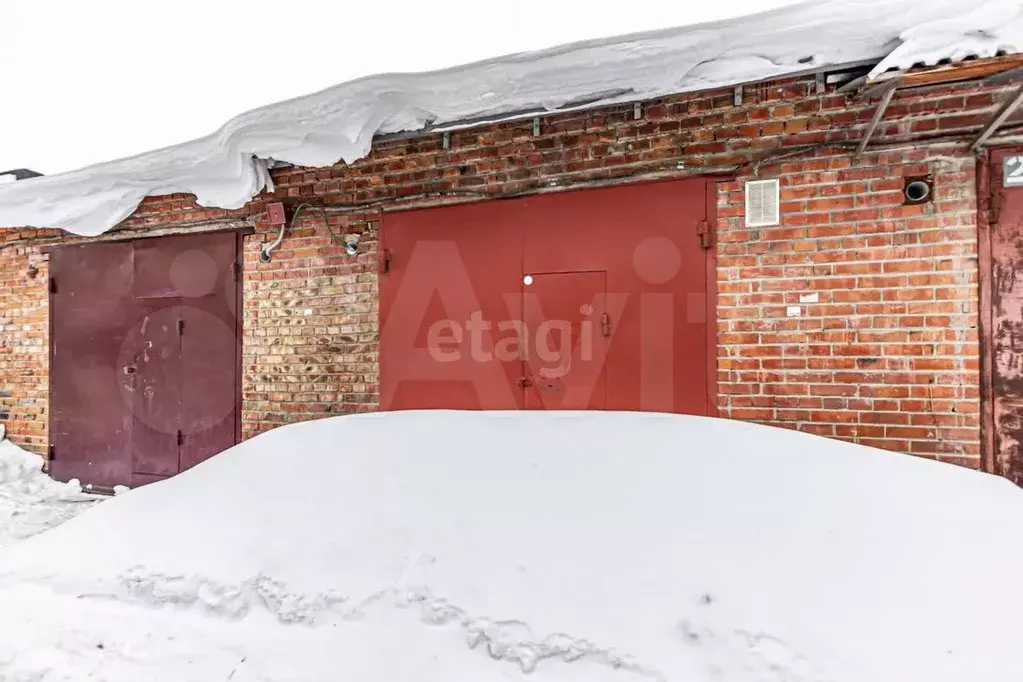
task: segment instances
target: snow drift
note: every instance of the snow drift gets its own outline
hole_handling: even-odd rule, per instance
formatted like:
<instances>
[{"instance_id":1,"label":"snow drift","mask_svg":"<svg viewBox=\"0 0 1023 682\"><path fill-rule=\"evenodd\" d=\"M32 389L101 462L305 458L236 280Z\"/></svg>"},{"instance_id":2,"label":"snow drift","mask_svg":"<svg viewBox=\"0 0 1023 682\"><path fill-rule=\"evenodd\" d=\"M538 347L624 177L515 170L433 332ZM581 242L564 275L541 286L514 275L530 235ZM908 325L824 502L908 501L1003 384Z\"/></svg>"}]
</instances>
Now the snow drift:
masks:
<instances>
[{"instance_id":1,"label":"snow drift","mask_svg":"<svg viewBox=\"0 0 1023 682\"><path fill-rule=\"evenodd\" d=\"M233 449L173 479L120 496L49 532L0 551L0 631L19 631L17 638L0 638L0 679L50 680L241 680L465 680L470 679L617 680L902 682L906 680L1016 682L1023 677L1017 637L1023 626L1023 596L996 577L1023 575L1023 546L1017 540L1023 493L1004 480L954 467L757 425L691 417L600 413L421 413L343 417L277 429Z\"/></svg>"},{"instance_id":2,"label":"snow drift","mask_svg":"<svg viewBox=\"0 0 1023 682\"><path fill-rule=\"evenodd\" d=\"M257 109L236 117L210 136L138 156L59 175L20 181L0 187L0 225L62 228L84 236L105 232L131 214L146 195L194 193L202 206L238 209L271 184L267 161L273 159L301 166L328 166L340 161L351 163L368 155L375 134L434 129L469 119L497 119L525 111L552 111L638 100L758 80L835 64L880 60L875 71L1018 51L1023 44L1023 8L1018 0L935 0L925 3L901 3L888 0L820 0L740 19L584 42L499 58L431 73L378 75L349 82L311 95Z\"/></svg>"},{"instance_id":3,"label":"snow drift","mask_svg":"<svg viewBox=\"0 0 1023 682\"><path fill-rule=\"evenodd\" d=\"M37 455L30 453L3 439L3 427L0 425L0 547L4 547L53 527L73 517L98 501L97 497L83 494L81 487L77 481L66 484L55 482L42 471L43 459Z\"/></svg>"}]
</instances>

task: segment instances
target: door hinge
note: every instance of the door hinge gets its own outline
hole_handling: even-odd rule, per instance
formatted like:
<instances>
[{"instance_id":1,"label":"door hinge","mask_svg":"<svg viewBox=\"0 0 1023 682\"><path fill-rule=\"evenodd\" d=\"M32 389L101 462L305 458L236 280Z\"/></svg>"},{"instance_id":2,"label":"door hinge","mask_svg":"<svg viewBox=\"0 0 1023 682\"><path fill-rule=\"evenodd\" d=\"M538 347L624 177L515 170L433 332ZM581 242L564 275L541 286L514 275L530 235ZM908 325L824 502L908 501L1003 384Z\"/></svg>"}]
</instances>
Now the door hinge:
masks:
<instances>
[{"instance_id":1,"label":"door hinge","mask_svg":"<svg viewBox=\"0 0 1023 682\"><path fill-rule=\"evenodd\" d=\"M989 225L997 225L1000 220L1002 206L1005 200L1003 192L997 191L992 194L988 210L988 221Z\"/></svg>"},{"instance_id":2,"label":"door hinge","mask_svg":"<svg viewBox=\"0 0 1023 682\"><path fill-rule=\"evenodd\" d=\"M178 320L177 325L178 336L183 336L185 325L185 321L183 320Z\"/></svg>"},{"instance_id":3,"label":"door hinge","mask_svg":"<svg viewBox=\"0 0 1023 682\"><path fill-rule=\"evenodd\" d=\"M56 278L51 276L48 281L48 289L50 294L54 294L57 293L57 289Z\"/></svg>"},{"instance_id":4,"label":"door hinge","mask_svg":"<svg viewBox=\"0 0 1023 682\"><path fill-rule=\"evenodd\" d=\"M237 282L241 280L242 267L241 262L235 261L232 265L234 280Z\"/></svg>"},{"instance_id":5,"label":"door hinge","mask_svg":"<svg viewBox=\"0 0 1023 682\"><path fill-rule=\"evenodd\" d=\"M381 249L380 255L379 272L382 274L389 274L391 266L391 253L389 249Z\"/></svg>"},{"instance_id":6,"label":"door hinge","mask_svg":"<svg viewBox=\"0 0 1023 682\"><path fill-rule=\"evenodd\" d=\"M609 313L605 312L601 314L601 328L602 334L605 339L610 339L613 331L611 319Z\"/></svg>"},{"instance_id":7,"label":"door hinge","mask_svg":"<svg viewBox=\"0 0 1023 682\"><path fill-rule=\"evenodd\" d=\"M180 447L183 445L184 440L182 431L179 429L176 434L176 438L177 446Z\"/></svg>"},{"instance_id":8,"label":"door hinge","mask_svg":"<svg viewBox=\"0 0 1023 682\"><path fill-rule=\"evenodd\" d=\"M701 247L704 249L709 249L714 246L713 235L708 222L706 221L700 221L697 225L697 233L700 238Z\"/></svg>"},{"instance_id":9,"label":"door hinge","mask_svg":"<svg viewBox=\"0 0 1023 682\"><path fill-rule=\"evenodd\" d=\"M55 459L55 451L56 453L55 445L51 443L48 447L48 462L53 462Z\"/></svg>"}]
</instances>

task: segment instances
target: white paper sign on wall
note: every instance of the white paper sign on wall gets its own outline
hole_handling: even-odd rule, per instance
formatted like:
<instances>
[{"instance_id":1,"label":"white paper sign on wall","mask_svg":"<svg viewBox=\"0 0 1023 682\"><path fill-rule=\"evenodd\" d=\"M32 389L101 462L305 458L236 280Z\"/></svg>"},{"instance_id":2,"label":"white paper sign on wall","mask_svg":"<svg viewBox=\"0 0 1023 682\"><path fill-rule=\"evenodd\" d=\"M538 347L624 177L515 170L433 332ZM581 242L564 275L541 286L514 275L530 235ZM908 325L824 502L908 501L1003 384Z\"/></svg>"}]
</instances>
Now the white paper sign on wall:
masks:
<instances>
[{"instance_id":1,"label":"white paper sign on wall","mask_svg":"<svg viewBox=\"0 0 1023 682\"><path fill-rule=\"evenodd\" d=\"M1003 185L1005 187L1014 187L1023 186L1023 155L1010 156L1005 159Z\"/></svg>"}]
</instances>

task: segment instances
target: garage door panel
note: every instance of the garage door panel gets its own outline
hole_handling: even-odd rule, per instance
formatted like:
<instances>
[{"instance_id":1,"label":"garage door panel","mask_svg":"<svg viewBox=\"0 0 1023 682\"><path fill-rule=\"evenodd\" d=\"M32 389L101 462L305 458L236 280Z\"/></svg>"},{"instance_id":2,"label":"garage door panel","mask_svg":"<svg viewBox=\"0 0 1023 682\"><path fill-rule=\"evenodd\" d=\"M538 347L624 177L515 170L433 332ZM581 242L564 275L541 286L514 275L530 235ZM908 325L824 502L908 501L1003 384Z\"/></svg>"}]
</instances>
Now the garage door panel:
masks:
<instances>
[{"instance_id":1,"label":"garage door panel","mask_svg":"<svg viewBox=\"0 0 1023 682\"><path fill-rule=\"evenodd\" d=\"M708 218L708 183L701 181L676 181L638 184L529 198L530 209L543 218L524 221L524 264L527 271L606 269L608 302L620 308L613 343L607 355L608 409L712 414L714 409L708 388L713 332L707 323L708 252L702 248L696 227Z\"/></svg>"},{"instance_id":2,"label":"garage door panel","mask_svg":"<svg viewBox=\"0 0 1023 682\"><path fill-rule=\"evenodd\" d=\"M221 298L187 299L180 316L183 326L181 364L183 387L180 421L181 437L179 458L180 470L185 470L234 445L239 437L237 340L236 322L231 313L229 304Z\"/></svg>"},{"instance_id":3,"label":"garage door panel","mask_svg":"<svg viewBox=\"0 0 1023 682\"><path fill-rule=\"evenodd\" d=\"M131 329L123 347L122 364L126 390L123 396L125 404L130 406L133 420L131 446L134 473L162 476L169 476L178 472L178 435L182 397L181 349L178 323L180 307L158 308L147 302L140 305L141 320ZM175 302L179 299L164 299Z\"/></svg>"},{"instance_id":4,"label":"garage door panel","mask_svg":"<svg viewBox=\"0 0 1023 682\"><path fill-rule=\"evenodd\" d=\"M175 298L192 299L212 296L222 298L234 298L221 286L232 273L237 237L230 232L153 238L136 242L134 246L134 289L136 297L144 299Z\"/></svg>"},{"instance_id":5,"label":"garage door panel","mask_svg":"<svg viewBox=\"0 0 1023 682\"><path fill-rule=\"evenodd\" d=\"M523 292L522 278L546 273L605 272L606 307L614 319L614 334L602 368L606 390L603 400L582 402L581 407L713 414L713 330L709 315L712 254L702 247L697 228L716 204L712 183L691 180L578 191L406 213L385 218L382 237L396 267L381 279L381 402L384 409L424 406L477 407L483 393L514 390L521 379L527 385L519 400L526 406L581 406L539 396L527 364L519 374L507 363L502 369L505 384L481 377L489 369L483 362L467 372L465 365L440 363L422 348L457 348L460 357L471 353L470 337L489 350L492 337L469 334L473 311L495 326L499 320L522 320L531 313L497 301ZM445 296L445 309L438 311L431 294L418 294L424 299L413 305L407 290L471 291L472 302L450 305L459 295ZM469 402L459 390L450 391L450 400L437 400L437 382L467 380L473 381L480 399ZM418 398L405 387L395 403L400 376L434 383ZM415 339L414 345L397 333L403 325L417 327L404 335ZM430 253L415 267L411 253ZM534 342L538 317L525 334ZM549 393L558 393L557 382L550 382Z\"/></svg>"},{"instance_id":6,"label":"garage door panel","mask_svg":"<svg viewBox=\"0 0 1023 682\"><path fill-rule=\"evenodd\" d=\"M51 340L51 440L55 458L51 468L57 479L75 478L97 486L133 485L173 475L237 442L237 286L234 274L237 236L223 233L58 248L51 255L51 270L57 286L50 306L53 329Z\"/></svg>"},{"instance_id":7,"label":"garage door panel","mask_svg":"<svg viewBox=\"0 0 1023 682\"><path fill-rule=\"evenodd\" d=\"M126 380L119 363L119 350L123 346L134 308L131 292L132 252L129 244L113 243L86 247L76 246L53 250L50 256L50 274L54 279L55 289L51 297L50 436L53 475L62 480L77 479L102 485L113 485L127 480L130 475L131 416L122 399L122 383Z\"/></svg>"},{"instance_id":8,"label":"garage door panel","mask_svg":"<svg viewBox=\"0 0 1023 682\"><path fill-rule=\"evenodd\" d=\"M381 332L381 408L386 409L518 409L522 407L521 367L517 353L507 354L510 348L502 339L514 334L503 323L521 318L521 239L515 210L496 213L486 204L470 205L386 215L381 228L382 244L390 258L390 271L380 280Z\"/></svg>"},{"instance_id":9,"label":"garage door panel","mask_svg":"<svg viewBox=\"0 0 1023 682\"><path fill-rule=\"evenodd\" d=\"M706 183L702 181L644 183L601 189L576 191L524 199L531 218L523 223L523 264L526 271L548 272L594 270L607 270L611 287L619 280L621 285L627 285L642 273L646 285L674 290L687 288L702 291L706 290L706 256L695 233L696 222L706 219ZM675 247L667 253L663 251L668 242ZM672 271L670 279L663 273L667 269Z\"/></svg>"},{"instance_id":10,"label":"garage door panel","mask_svg":"<svg viewBox=\"0 0 1023 682\"><path fill-rule=\"evenodd\" d=\"M180 281L189 282L182 289L182 356L183 398L181 409L180 469L185 470L234 445L240 437L238 406L239 366L237 360L239 324L237 312L238 297L235 267L237 260L237 236L230 233L191 236L184 244L172 265Z\"/></svg>"}]
</instances>

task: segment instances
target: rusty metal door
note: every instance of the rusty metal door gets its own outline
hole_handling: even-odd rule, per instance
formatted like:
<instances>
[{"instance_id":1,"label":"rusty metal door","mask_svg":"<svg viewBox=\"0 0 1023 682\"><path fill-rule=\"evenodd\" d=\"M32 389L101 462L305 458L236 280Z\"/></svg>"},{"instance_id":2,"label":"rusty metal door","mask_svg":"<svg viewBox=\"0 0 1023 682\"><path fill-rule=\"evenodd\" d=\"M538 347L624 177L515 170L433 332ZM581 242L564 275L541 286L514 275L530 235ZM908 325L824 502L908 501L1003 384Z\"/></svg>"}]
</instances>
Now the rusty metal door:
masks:
<instances>
[{"instance_id":1,"label":"rusty metal door","mask_svg":"<svg viewBox=\"0 0 1023 682\"><path fill-rule=\"evenodd\" d=\"M171 476L237 443L238 435L237 235L230 233L173 237L55 249L51 257L52 291L51 468L56 478L77 478L97 486L140 485ZM92 381L101 388L93 397L73 391L82 362L95 368ZM116 296L109 286L96 286L103 268L116 274ZM82 317L91 321L88 343L83 343ZM86 353L99 360L87 362Z\"/></svg>"},{"instance_id":2,"label":"rusty metal door","mask_svg":"<svg viewBox=\"0 0 1023 682\"><path fill-rule=\"evenodd\" d=\"M527 409L566 410L598 410L607 408L607 374L605 370L605 359L614 324L606 307L606 272L528 273L524 278L522 342Z\"/></svg>"},{"instance_id":3,"label":"rusty metal door","mask_svg":"<svg viewBox=\"0 0 1023 682\"><path fill-rule=\"evenodd\" d=\"M985 385L984 400L986 468L1023 485L1023 186L1013 187L1013 171L1023 171L1023 149L992 151L986 174L981 176L981 279L985 357L984 362ZM985 192L985 180L990 184L990 193Z\"/></svg>"}]
</instances>

